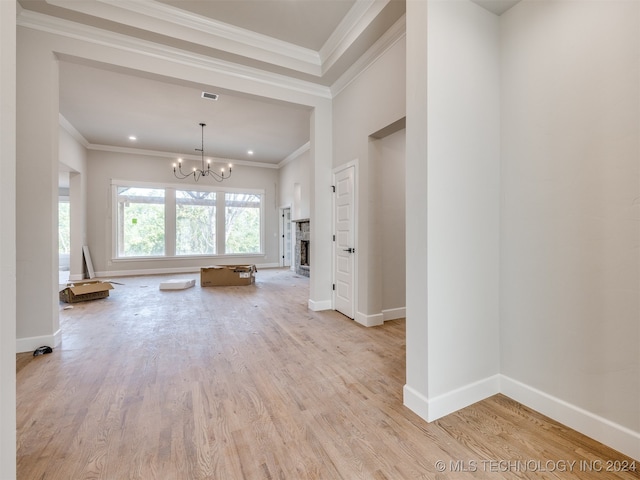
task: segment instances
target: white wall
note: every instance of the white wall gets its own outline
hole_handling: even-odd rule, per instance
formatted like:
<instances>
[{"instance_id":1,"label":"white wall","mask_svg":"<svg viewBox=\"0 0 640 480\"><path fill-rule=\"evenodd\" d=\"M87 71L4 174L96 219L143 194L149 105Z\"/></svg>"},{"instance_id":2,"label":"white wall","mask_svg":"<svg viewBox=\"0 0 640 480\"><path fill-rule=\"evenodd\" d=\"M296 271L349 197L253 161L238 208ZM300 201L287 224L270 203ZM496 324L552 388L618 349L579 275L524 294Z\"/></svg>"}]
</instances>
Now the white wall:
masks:
<instances>
[{"instance_id":1,"label":"white wall","mask_svg":"<svg viewBox=\"0 0 640 480\"><path fill-rule=\"evenodd\" d=\"M292 219L301 219L310 217L311 178L311 162L309 150L306 150L297 157L289 162L278 170L278 174L279 178L278 182L279 206L291 206Z\"/></svg>"},{"instance_id":2,"label":"white wall","mask_svg":"<svg viewBox=\"0 0 640 480\"><path fill-rule=\"evenodd\" d=\"M511 386L510 395L640 459L640 265L640 186L639 115L640 3L633 1L604 1L581 2L559 1L524 1L502 16L502 179L503 183L501 279L502 304L501 369L505 376L519 383ZM637 433L628 440L607 437L607 421Z\"/></svg>"},{"instance_id":3,"label":"white wall","mask_svg":"<svg viewBox=\"0 0 640 480\"><path fill-rule=\"evenodd\" d=\"M405 130L403 129L380 139L372 140L372 158L375 162L375 168L377 180L376 195L376 205L378 229L376 234L380 236L380 245L382 253L380 257L381 279L381 308L385 320L404 317L406 302L405 294L406 276L405 231L406 227L405 198L405 162L406 150L405 145L406 139Z\"/></svg>"},{"instance_id":4,"label":"white wall","mask_svg":"<svg viewBox=\"0 0 640 480\"><path fill-rule=\"evenodd\" d=\"M253 263L264 266L278 265L278 208L276 196L276 188L278 179L277 169L240 166L234 166L233 176L222 184L214 183L215 188L234 188L261 189L265 190L264 205L265 233L264 240L264 255L194 258L170 258L155 260L112 260L112 210L111 179L157 183L164 185L186 186L201 185L206 179L195 184L191 179L179 180L174 177L172 167L172 159L166 158L100 151L90 151L88 165L88 242L95 271L101 276L109 276L120 274L190 271L197 271L200 267L215 264Z\"/></svg>"},{"instance_id":5,"label":"white wall","mask_svg":"<svg viewBox=\"0 0 640 480\"><path fill-rule=\"evenodd\" d=\"M0 189L0 276L0 478L7 480L16 478L16 301L16 243L15 238L16 212L15 208L16 182L15 176L16 164L16 32L15 22L17 2L3 0L0 4Z\"/></svg>"},{"instance_id":6,"label":"white wall","mask_svg":"<svg viewBox=\"0 0 640 480\"><path fill-rule=\"evenodd\" d=\"M378 212L375 207L379 193L374 159L370 158L370 135L405 117L405 90L402 81L405 70L405 40L403 36L370 66L336 96L333 102L333 166L337 167L354 160L358 160L358 176L356 186L356 200L358 212L356 256L357 285L356 296L356 321L370 325L382 323L382 304L381 257L383 253L380 241Z\"/></svg>"},{"instance_id":7,"label":"white wall","mask_svg":"<svg viewBox=\"0 0 640 480\"><path fill-rule=\"evenodd\" d=\"M405 389L405 403L427 419L432 420L499 391L499 203L500 199L499 42L498 17L470 2L430 1L426 13L423 6L417 6L416 18L407 29L427 29L427 79L423 79L425 66L419 67L425 51L416 48L408 62L416 62L407 73L412 78L408 87L407 110L407 283L415 283L406 294L427 296L425 301L407 302L408 337L414 331L422 337L407 343L407 385ZM426 222L426 244L417 244L411 234L424 235L422 222ZM421 259L426 252L427 278L418 270L426 267ZM417 140L414 135L426 136L426 146ZM416 206L410 200L426 194L426 210L424 199L418 198ZM413 39L425 40L412 31ZM420 164L426 162L427 171ZM427 115L420 111L426 107Z\"/></svg>"},{"instance_id":8,"label":"white wall","mask_svg":"<svg viewBox=\"0 0 640 480\"><path fill-rule=\"evenodd\" d=\"M17 266L17 351L31 351L42 345L57 346L60 342L58 307L58 219L57 215L58 193L58 167L59 116L58 99L58 64L50 48L40 33L31 36L24 28L18 28L17 33L17 178L16 216Z\"/></svg>"},{"instance_id":9,"label":"white wall","mask_svg":"<svg viewBox=\"0 0 640 480\"><path fill-rule=\"evenodd\" d=\"M79 280L83 279L84 268L82 247L87 244L86 225L87 183L87 151L64 127L59 128L59 161L69 173L70 232L70 280Z\"/></svg>"}]
</instances>

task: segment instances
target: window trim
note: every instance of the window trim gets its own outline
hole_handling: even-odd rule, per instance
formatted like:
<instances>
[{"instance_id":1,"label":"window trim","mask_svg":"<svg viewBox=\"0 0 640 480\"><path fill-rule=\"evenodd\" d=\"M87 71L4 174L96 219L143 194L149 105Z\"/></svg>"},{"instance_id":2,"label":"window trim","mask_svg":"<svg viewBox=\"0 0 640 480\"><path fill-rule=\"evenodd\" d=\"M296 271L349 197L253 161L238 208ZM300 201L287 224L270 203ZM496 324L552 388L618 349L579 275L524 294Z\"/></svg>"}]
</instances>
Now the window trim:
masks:
<instances>
[{"instance_id":1,"label":"window trim","mask_svg":"<svg viewBox=\"0 0 640 480\"><path fill-rule=\"evenodd\" d=\"M266 214L266 189L221 187L214 185L197 185L182 183L166 183L111 179L110 185L111 195L111 261L116 263L123 262L190 260L218 258L241 258L264 257L265 252L266 224L265 220ZM260 252L239 254L235 253L229 254L220 251L215 254L202 254L176 255L176 222L175 218L176 210L175 190L183 190L213 192L224 201L225 193L251 194L259 195L261 199L260 216ZM117 236L118 222L117 214L118 210L118 187L164 189L165 193L165 254L161 256L148 256L122 257L118 256L118 240ZM223 219L225 210L223 207L222 211ZM224 239L224 235L220 236L218 231L220 238Z\"/></svg>"}]
</instances>

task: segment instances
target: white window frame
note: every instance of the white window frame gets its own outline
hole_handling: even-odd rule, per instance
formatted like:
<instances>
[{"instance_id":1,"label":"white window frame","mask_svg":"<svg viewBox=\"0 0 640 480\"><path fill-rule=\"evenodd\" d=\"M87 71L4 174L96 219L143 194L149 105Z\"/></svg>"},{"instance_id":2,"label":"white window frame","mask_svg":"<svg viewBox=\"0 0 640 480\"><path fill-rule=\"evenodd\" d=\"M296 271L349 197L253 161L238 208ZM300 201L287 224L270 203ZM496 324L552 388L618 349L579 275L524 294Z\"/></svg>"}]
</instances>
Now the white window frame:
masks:
<instances>
[{"instance_id":1,"label":"white window frame","mask_svg":"<svg viewBox=\"0 0 640 480\"><path fill-rule=\"evenodd\" d=\"M265 189L235 188L222 187L207 185L179 184L171 183L167 184L151 182L111 179L111 261L116 262L129 262L208 258L258 257L265 255L265 209ZM117 215L118 201L117 187L164 189L165 193L165 256L152 256L118 257L118 219ZM218 240L217 248L218 254L206 254L176 255L176 207L175 190L183 190L212 192L216 193L217 236ZM259 195L261 200L260 215L260 252L237 254L225 254L225 245L224 216L226 212L225 203L225 193L240 193Z\"/></svg>"}]
</instances>

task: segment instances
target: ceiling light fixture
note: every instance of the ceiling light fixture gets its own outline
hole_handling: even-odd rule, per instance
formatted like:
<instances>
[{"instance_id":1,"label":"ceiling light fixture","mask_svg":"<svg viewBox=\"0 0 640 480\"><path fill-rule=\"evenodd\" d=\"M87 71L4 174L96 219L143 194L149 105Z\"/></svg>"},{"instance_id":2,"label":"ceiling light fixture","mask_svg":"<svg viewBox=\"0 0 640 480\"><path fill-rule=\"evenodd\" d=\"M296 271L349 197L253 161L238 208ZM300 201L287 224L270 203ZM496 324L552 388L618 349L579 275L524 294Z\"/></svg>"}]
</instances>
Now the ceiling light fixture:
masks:
<instances>
[{"instance_id":1,"label":"ceiling light fixture","mask_svg":"<svg viewBox=\"0 0 640 480\"><path fill-rule=\"evenodd\" d=\"M219 173L211 169L211 160L208 159L205 167L204 152L204 131L205 123L200 123L202 133L201 136L201 149L196 148L195 150L201 152L201 168L197 169L195 166L192 171L187 173L183 172L182 167L182 159L178 159L178 164L174 163L173 166L174 175L180 179L185 179L192 176L196 182L202 177L209 176L219 182L230 178L232 170L232 165L229 163L228 170L228 174L225 175L225 170L223 167Z\"/></svg>"}]
</instances>

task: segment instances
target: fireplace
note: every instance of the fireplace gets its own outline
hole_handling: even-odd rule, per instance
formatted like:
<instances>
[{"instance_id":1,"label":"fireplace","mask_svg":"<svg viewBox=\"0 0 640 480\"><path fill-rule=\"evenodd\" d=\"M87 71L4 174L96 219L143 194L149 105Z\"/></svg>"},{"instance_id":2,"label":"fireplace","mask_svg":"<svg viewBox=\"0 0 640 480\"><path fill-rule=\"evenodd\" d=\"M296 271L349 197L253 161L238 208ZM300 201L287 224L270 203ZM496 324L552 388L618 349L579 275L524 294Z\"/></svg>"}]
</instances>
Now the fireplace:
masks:
<instances>
[{"instance_id":1,"label":"fireplace","mask_svg":"<svg viewBox=\"0 0 640 480\"><path fill-rule=\"evenodd\" d=\"M295 220L296 227L295 230L295 263L294 265L296 273L309 277L310 275L310 223L309 219Z\"/></svg>"},{"instance_id":2,"label":"fireplace","mask_svg":"<svg viewBox=\"0 0 640 480\"><path fill-rule=\"evenodd\" d=\"M300 249L300 266L304 266L308 267L309 265L309 241L307 240L301 240Z\"/></svg>"}]
</instances>

